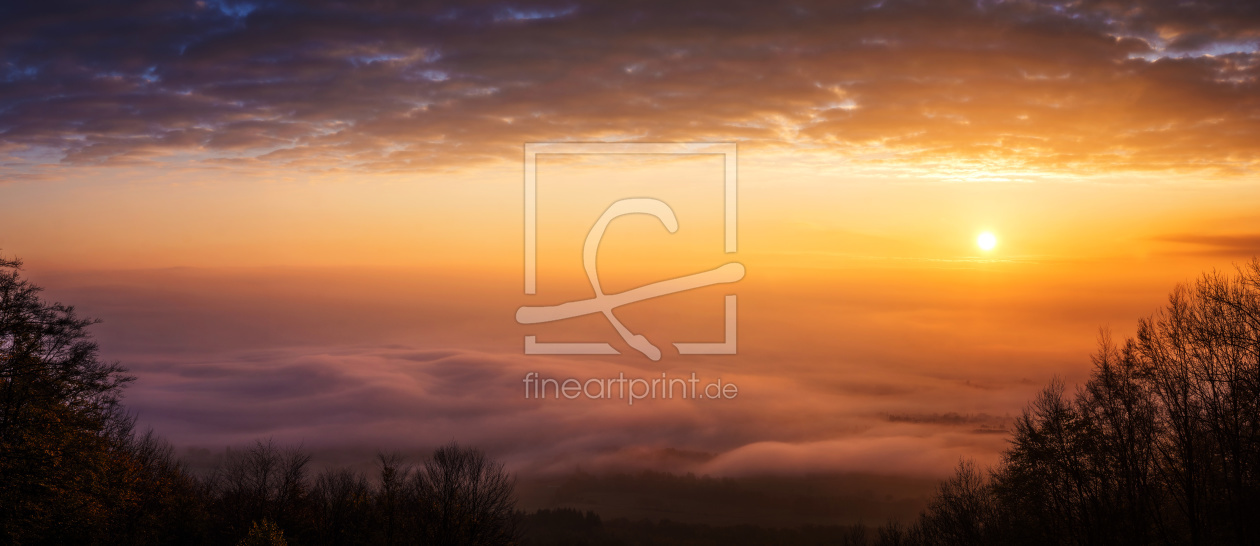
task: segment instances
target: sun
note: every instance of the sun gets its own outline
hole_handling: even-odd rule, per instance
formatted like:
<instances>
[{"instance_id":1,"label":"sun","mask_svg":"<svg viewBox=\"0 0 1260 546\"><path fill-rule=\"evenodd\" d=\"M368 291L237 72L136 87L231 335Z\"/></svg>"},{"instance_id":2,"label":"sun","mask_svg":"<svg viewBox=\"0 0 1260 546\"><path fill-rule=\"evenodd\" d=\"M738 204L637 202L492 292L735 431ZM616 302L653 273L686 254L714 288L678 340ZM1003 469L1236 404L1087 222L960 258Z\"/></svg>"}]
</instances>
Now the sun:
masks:
<instances>
[{"instance_id":1,"label":"sun","mask_svg":"<svg viewBox=\"0 0 1260 546\"><path fill-rule=\"evenodd\" d=\"M980 233L976 240L976 244L984 251L992 251L997 245L997 237L992 233L987 231Z\"/></svg>"}]
</instances>

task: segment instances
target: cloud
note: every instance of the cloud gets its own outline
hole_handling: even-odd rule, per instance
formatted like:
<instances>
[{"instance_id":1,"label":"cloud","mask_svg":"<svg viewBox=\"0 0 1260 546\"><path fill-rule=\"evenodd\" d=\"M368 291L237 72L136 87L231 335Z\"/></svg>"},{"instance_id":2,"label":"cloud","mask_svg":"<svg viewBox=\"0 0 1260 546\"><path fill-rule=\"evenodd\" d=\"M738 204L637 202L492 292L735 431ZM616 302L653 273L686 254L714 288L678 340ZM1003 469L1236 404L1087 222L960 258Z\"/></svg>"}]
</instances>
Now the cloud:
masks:
<instances>
[{"instance_id":1,"label":"cloud","mask_svg":"<svg viewBox=\"0 0 1260 546\"><path fill-rule=\"evenodd\" d=\"M957 430L954 423L891 421L883 426L877 419L847 418L851 425L839 428L820 403L804 405L789 402L801 385L725 375L759 400L759 407L726 401L650 400L631 408L622 400L525 399L521 380L528 371L541 371L542 377L600 377L601 366L593 362L528 359L518 355L498 355L466 351L444 351L440 358L414 359L415 351L384 348L326 351L308 348L199 360L174 361L170 357L131 362L131 371L141 377L126 399L143 424L153 427L179 445L213 447L244 444L261 437L318 450L342 449L359 450L364 458L379 449L421 450L450 439L484 447L528 473L562 473L578 468L590 471L646 469L721 475L772 473L796 475L814 472L875 472L888 474L943 475L963 456L992 459L1005 438ZM791 437L774 431L784 426L798 429ZM803 416L817 420L814 425L800 426ZM707 382L713 372L701 371ZM740 427L719 426L736 421Z\"/></svg>"},{"instance_id":2,"label":"cloud","mask_svg":"<svg viewBox=\"0 0 1260 546\"><path fill-rule=\"evenodd\" d=\"M288 3L44 2L5 7L1 14L0 141L30 149L57 149L61 164L148 164L174 157L243 168L422 170L517 158L521 142L570 139L735 140L758 147L800 146L846 154L875 162L964 163L1091 172L1116 169L1209 169L1224 172L1253 172L1257 139L1257 43L1260 24L1255 8L1232 2L839 2L690 4L651 1L579 6L555 3Z\"/></svg>"},{"instance_id":3,"label":"cloud","mask_svg":"<svg viewBox=\"0 0 1260 546\"><path fill-rule=\"evenodd\" d=\"M948 434L930 437L896 436L847 438L843 439L795 444L776 442L763 442L747 445L722 455L703 467L705 472L717 475L743 475L764 473L771 469L791 469L789 473L861 472L866 473L928 476L946 476L963 458L977 458L974 437L963 443L957 442L957 437ZM979 462L983 465L994 464L996 450L988 450L980 456ZM1001 445L1007 441L1003 438L981 438L991 445Z\"/></svg>"},{"instance_id":4,"label":"cloud","mask_svg":"<svg viewBox=\"0 0 1260 546\"><path fill-rule=\"evenodd\" d=\"M800 307L789 298L741 315L741 353L737 358L675 359L548 357L520 354L520 328L511 322L512 299L474 294L516 280L427 277L411 271L280 270L173 270L47 273L35 275L52 299L75 302L83 314L106 319L94 329L107 358L120 360L138 379L126 392L125 402L140 420L179 446L216 450L267 438L323 453L340 452L345 460L367 460L379 449L417 453L451 440L483 447L526 474L645 469L718 475L828 472L947 473L961 455L990 460L1004 445L1004 435L991 433L1003 411L1018 411L1038 382L1012 379L1011 362L1020 362L1019 375L1042 377L1039 366L1061 370L1064 355L1033 350L985 352L985 346L931 333L939 322L964 323L970 308L949 310L940 298L906 292L904 282L871 283L863 301L851 301L839 312ZM703 384L719 378L741 389L734 400L652 399L630 405L623 399L525 399L523 378L530 372L557 379L688 377L693 371ZM1008 331L1027 320L999 315L995 327ZM1045 306L1034 306L1019 317L1050 316ZM751 283L740 296L768 302ZM831 320L801 321L800 316L835 312ZM584 335L614 335L604 323ZM811 302L833 297L807 291Z\"/></svg>"},{"instance_id":5,"label":"cloud","mask_svg":"<svg viewBox=\"0 0 1260 546\"><path fill-rule=\"evenodd\" d=\"M1154 241L1179 244L1198 249L1188 252L1192 254L1201 255L1235 257L1247 257L1260 255L1260 234L1214 235L1192 234L1173 234L1154 237Z\"/></svg>"}]
</instances>

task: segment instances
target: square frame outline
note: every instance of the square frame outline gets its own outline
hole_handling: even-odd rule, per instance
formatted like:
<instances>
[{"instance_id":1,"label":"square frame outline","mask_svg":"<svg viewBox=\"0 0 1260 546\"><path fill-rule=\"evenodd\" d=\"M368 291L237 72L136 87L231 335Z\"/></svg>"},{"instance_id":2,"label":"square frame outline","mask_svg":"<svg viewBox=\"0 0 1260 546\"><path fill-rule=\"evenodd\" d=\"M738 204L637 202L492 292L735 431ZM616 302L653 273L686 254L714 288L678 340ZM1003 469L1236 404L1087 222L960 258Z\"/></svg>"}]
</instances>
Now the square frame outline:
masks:
<instances>
[{"instance_id":1,"label":"square frame outline","mask_svg":"<svg viewBox=\"0 0 1260 546\"><path fill-rule=\"evenodd\" d=\"M738 172L737 143L722 142L666 143L566 142L540 142L524 144L525 295L536 295L537 267L537 155L542 154L602 155L627 154L682 155L722 155L724 168L724 254L737 252L737 188ZM726 295L724 304L725 340L720 343L673 343L681 354L736 354L736 295ZM525 354L620 354L608 343L539 343L533 335L525 337Z\"/></svg>"}]
</instances>

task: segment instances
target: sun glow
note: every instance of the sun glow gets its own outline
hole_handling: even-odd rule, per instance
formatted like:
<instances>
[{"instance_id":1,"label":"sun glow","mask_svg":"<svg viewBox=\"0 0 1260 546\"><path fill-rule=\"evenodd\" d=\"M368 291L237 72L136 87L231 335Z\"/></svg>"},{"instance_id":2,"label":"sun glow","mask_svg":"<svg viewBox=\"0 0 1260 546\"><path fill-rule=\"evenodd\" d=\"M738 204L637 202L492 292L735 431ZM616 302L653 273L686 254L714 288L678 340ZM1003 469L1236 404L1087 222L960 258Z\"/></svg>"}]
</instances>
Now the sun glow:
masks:
<instances>
[{"instance_id":1,"label":"sun glow","mask_svg":"<svg viewBox=\"0 0 1260 546\"><path fill-rule=\"evenodd\" d=\"M997 246L997 237L992 233L987 231L982 233L977 237L976 242L977 246L985 251L991 251Z\"/></svg>"}]
</instances>

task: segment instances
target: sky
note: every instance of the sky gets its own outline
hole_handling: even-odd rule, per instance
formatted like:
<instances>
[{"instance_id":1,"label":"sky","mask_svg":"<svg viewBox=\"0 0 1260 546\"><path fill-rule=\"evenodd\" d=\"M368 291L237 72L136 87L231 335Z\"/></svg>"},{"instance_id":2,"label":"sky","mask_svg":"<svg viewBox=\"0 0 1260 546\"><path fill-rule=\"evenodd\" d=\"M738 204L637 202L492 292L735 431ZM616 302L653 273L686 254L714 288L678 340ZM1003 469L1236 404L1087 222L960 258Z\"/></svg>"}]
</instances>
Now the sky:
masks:
<instances>
[{"instance_id":1,"label":"sky","mask_svg":"<svg viewBox=\"0 0 1260 546\"><path fill-rule=\"evenodd\" d=\"M1260 255L1260 6L1241 2L905 2L856 2L126 2L13 2L0 7L0 254L24 259L27 274L53 298L103 321L94 330L104 356L121 361L136 378L124 400L140 420L182 448L218 449L259 439L362 454L391 448L420 450L452 440L483 447L522 473L646 468L723 475L841 472L941 476L963 457L995 462L1011 420L1052 377L1082 382L1102 329L1122 338L1162 305L1173 286ZM599 246L599 280L609 294L738 261L747 270L743 280L623 306L615 316L666 351L656 362L629 348L599 314L535 326L516 323L517 308L590 298L581 249L590 226L612 202L629 197L661 198L678 215L677 233L644 215L615 219ZM738 149L738 251L723 251L723 161L715 155L541 155L538 164L538 292L524 292L524 145L541 142L722 142ZM525 398L530 373L559 379L689 377L738 385L732 399L586 400ZM671 342L721 341L725 294L738 296L738 353L734 355L678 355ZM527 334L542 340L608 341L621 355L524 355ZM982 232L998 240L992 251L976 246Z\"/></svg>"}]
</instances>

